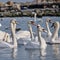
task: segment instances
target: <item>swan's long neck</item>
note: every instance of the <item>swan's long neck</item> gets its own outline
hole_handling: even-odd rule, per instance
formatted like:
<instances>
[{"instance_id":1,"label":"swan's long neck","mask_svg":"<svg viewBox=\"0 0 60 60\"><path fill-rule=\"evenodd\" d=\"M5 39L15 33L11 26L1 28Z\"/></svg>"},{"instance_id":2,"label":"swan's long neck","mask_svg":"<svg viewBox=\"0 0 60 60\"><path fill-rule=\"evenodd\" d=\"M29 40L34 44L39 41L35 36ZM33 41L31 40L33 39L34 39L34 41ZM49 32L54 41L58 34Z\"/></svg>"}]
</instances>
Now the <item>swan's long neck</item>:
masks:
<instances>
[{"instance_id":1,"label":"swan's long neck","mask_svg":"<svg viewBox=\"0 0 60 60\"><path fill-rule=\"evenodd\" d=\"M37 27L38 39L38 40L40 44L40 46L43 42L42 38L44 37L41 36L41 32L39 27Z\"/></svg>"},{"instance_id":2,"label":"swan's long neck","mask_svg":"<svg viewBox=\"0 0 60 60\"><path fill-rule=\"evenodd\" d=\"M36 12L34 15L34 21L36 21Z\"/></svg>"},{"instance_id":3,"label":"swan's long neck","mask_svg":"<svg viewBox=\"0 0 60 60\"><path fill-rule=\"evenodd\" d=\"M38 36L38 40L41 45L41 31L40 33L39 29L37 29Z\"/></svg>"},{"instance_id":4,"label":"swan's long neck","mask_svg":"<svg viewBox=\"0 0 60 60\"><path fill-rule=\"evenodd\" d=\"M50 30L48 22L46 22L47 32L48 37L51 37L52 34Z\"/></svg>"},{"instance_id":5,"label":"swan's long neck","mask_svg":"<svg viewBox=\"0 0 60 60\"><path fill-rule=\"evenodd\" d=\"M58 22L57 26L56 26L52 36L52 41L56 39L57 37L58 39L58 34L59 28L59 24Z\"/></svg>"},{"instance_id":6,"label":"swan's long neck","mask_svg":"<svg viewBox=\"0 0 60 60\"><path fill-rule=\"evenodd\" d=\"M15 34L16 24L12 24L11 22L11 26L12 38L15 49L17 46L17 42Z\"/></svg>"},{"instance_id":7,"label":"swan's long neck","mask_svg":"<svg viewBox=\"0 0 60 60\"><path fill-rule=\"evenodd\" d=\"M28 24L28 27L30 32L30 36L32 41L34 40L34 37L32 29L31 24Z\"/></svg>"},{"instance_id":8,"label":"swan's long neck","mask_svg":"<svg viewBox=\"0 0 60 60\"><path fill-rule=\"evenodd\" d=\"M46 43L44 38L42 37L41 32L42 31L38 30L42 28L37 28L38 38L38 40L40 44L40 48L45 49L46 49L47 44Z\"/></svg>"}]
</instances>

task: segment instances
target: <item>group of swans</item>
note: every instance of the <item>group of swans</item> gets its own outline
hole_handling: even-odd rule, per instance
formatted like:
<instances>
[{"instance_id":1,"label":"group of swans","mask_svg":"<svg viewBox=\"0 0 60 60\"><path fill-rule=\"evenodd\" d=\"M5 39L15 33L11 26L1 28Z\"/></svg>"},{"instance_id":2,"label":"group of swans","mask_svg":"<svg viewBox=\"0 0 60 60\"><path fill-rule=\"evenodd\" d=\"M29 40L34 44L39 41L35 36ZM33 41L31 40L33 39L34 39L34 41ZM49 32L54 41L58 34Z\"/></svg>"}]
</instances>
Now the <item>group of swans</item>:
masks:
<instances>
[{"instance_id":1,"label":"group of swans","mask_svg":"<svg viewBox=\"0 0 60 60\"><path fill-rule=\"evenodd\" d=\"M59 40L60 38L58 38L58 31L59 31L59 22L58 21L56 21L53 23L53 21L51 21L51 19L49 18L46 20L47 33L46 33L46 37L43 38L45 39L46 43L52 43L53 45L54 43L60 43L60 41ZM27 43L26 48L30 48L31 49L31 48L34 49L34 48L40 48L38 46L39 45L39 42L38 42L38 37L36 37L34 38L34 36L32 32L32 29L30 24L30 34L31 34L31 39L32 41L29 42ZM54 28L54 32L52 34L49 27L49 22L51 24L52 23L54 25L55 28ZM35 39L35 40L34 40Z\"/></svg>"},{"instance_id":2,"label":"group of swans","mask_svg":"<svg viewBox=\"0 0 60 60\"><path fill-rule=\"evenodd\" d=\"M31 40L30 37L30 32L28 31L21 30L15 33L16 35L16 37L18 44L25 44L29 41ZM0 40L3 40L8 42L12 42L12 37L11 39L12 35L2 31L0 31L1 33L0 32L1 37ZM12 31L12 24L11 26L12 22L10 22L11 28ZM11 19L14 21L16 21L16 19ZM0 25L1 25L1 24L0 23ZM9 28L10 28L10 27L9 26Z\"/></svg>"},{"instance_id":3,"label":"group of swans","mask_svg":"<svg viewBox=\"0 0 60 60\"><path fill-rule=\"evenodd\" d=\"M10 38L13 38L9 40L12 40L13 44L13 45L7 42L3 41L1 42L7 45L12 48L15 48L16 46L16 49L19 41L23 44L27 44L25 46L25 48L31 48L29 49L33 48L32 49L36 48L41 50L41 54L43 54L46 49L47 45L46 42L51 43L60 43L59 39L58 38L58 33L60 25L59 27L59 23L60 24L58 21L54 21L56 22L52 23L50 19L47 19L46 22L47 31L43 29L40 25L41 24L35 24L34 21L29 21L28 23L29 31L22 31L22 30L16 33L15 31L16 29L16 24L17 24L15 19L11 20L10 24L11 22L11 31L12 37ZM37 36L35 38L32 31L32 29L31 24L36 26L37 28ZM54 32L52 34L51 32L48 24L49 22L53 24L54 27ZM43 33L43 31L47 33L48 40L45 39L41 34L42 31ZM57 41L56 39L57 37ZM50 42L49 40L50 38ZM18 41L18 42L17 43L17 41Z\"/></svg>"},{"instance_id":4,"label":"group of swans","mask_svg":"<svg viewBox=\"0 0 60 60\"><path fill-rule=\"evenodd\" d=\"M17 44L17 40L18 34L16 37L16 31L15 33L16 27L16 23L17 25L16 20L11 20L10 24L11 22L11 33L12 37L11 35L12 41L13 44L11 44L3 40L0 42L7 45L11 48L17 48L18 42ZM42 50L41 49L41 53L45 53L44 52L47 46L45 41L43 37L41 35L42 30L43 31L42 27L39 25L34 25L37 26L38 36L38 42L39 40L38 45L36 44L38 48L40 47ZM26 42L28 43L31 42L31 38L33 40L34 40L32 31L31 26L29 21L28 23L30 31L29 33L31 34L30 37L29 41L30 39L30 41ZM31 22L31 24L34 24L34 22ZM34 41L33 43L35 44ZM43 44L44 42L44 46ZM24 38L24 37L23 36L23 38ZM26 37L25 36L25 38L26 38ZM44 40L41 40L42 39ZM39 46L39 47L38 47L38 46Z\"/></svg>"},{"instance_id":5,"label":"group of swans","mask_svg":"<svg viewBox=\"0 0 60 60\"><path fill-rule=\"evenodd\" d=\"M45 29L42 30L41 26L40 25L35 25L36 26L37 26L37 30L38 36L34 37L34 34L33 36L31 25L30 26L30 31L31 37L31 41L30 41L26 44L25 48L30 49L40 49L40 53L43 55L46 55L44 54L47 46L47 43L52 44L56 44L60 43L60 38L58 36L58 32L60 27L60 23L57 21L53 22L49 17L46 21L46 25L47 31L43 30ZM52 27L54 27L54 30L52 34L49 27L49 22L51 24L52 22ZM46 37L43 37L41 33L43 31L45 31L46 33ZM34 24L34 22L30 21L30 25L32 22L33 26Z\"/></svg>"},{"instance_id":6,"label":"group of swans","mask_svg":"<svg viewBox=\"0 0 60 60\"><path fill-rule=\"evenodd\" d=\"M31 25L37 26L35 23L35 21L32 21L32 20L28 22L28 25L30 33L31 41L28 42L25 46L26 49L41 49L39 47L40 45L38 40L41 40L37 38L40 36L39 35L35 37L34 36L33 32L32 31L32 26ZM40 31L40 32L44 31L42 29L41 27L39 28L43 31ZM45 42L45 40L42 40L42 42ZM39 30L37 31L39 32ZM37 27L37 29L38 29L38 28Z\"/></svg>"},{"instance_id":7,"label":"group of swans","mask_svg":"<svg viewBox=\"0 0 60 60\"><path fill-rule=\"evenodd\" d=\"M49 43L53 43L51 44L56 43L60 43L60 39L59 41L60 37L59 39L58 34L60 26L59 27L60 23L57 21L53 22L53 20L52 22L50 18L46 20L47 33L46 42ZM49 24L49 22L53 24L51 25L55 28L54 29L53 33L51 33L49 26L48 22Z\"/></svg>"},{"instance_id":8,"label":"group of swans","mask_svg":"<svg viewBox=\"0 0 60 60\"><path fill-rule=\"evenodd\" d=\"M26 49L40 49L40 51L41 55L45 55L46 53L45 52L47 45L45 39L42 37L41 32L47 32L45 29L38 24L38 25L34 23L36 22L32 21L29 21L30 26L29 24L30 29L29 29L31 36L31 41L28 42L25 46ZM35 26L36 26L37 30L37 35L39 35L35 37L35 39L32 31L31 24ZM44 44L44 45L43 46L43 44Z\"/></svg>"},{"instance_id":9,"label":"group of swans","mask_svg":"<svg viewBox=\"0 0 60 60\"><path fill-rule=\"evenodd\" d=\"M44 37L47 43L60 43L60 38L58 36L58 32L60 27L60 23L57 21L56 20L53 24L53 21L49 18L48 17L46 21L46 25L47 33L45 37ZM53 34L50 30L49 23L51 24L51 23L56 26L53 27L55 27L54 30ZM36 15L38 14L34 13L34 20L36 23L37 19L36 21Z\"/></svg>"}]
</instances>

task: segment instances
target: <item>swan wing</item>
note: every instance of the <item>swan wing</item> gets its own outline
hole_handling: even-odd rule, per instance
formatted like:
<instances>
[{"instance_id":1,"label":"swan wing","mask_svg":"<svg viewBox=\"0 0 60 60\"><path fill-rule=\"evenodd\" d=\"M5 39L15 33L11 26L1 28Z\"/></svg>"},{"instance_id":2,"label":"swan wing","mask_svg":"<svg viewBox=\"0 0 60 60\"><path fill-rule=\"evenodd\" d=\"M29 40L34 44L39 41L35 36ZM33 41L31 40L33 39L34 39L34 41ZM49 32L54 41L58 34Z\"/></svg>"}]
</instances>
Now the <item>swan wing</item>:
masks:
<instances>
[{"instance_id":1,"label":"swan wing","mask_svg":"<svg viewBox=\"0 0 60 60\"><path fill-rule=\"evenodd\" d=\"M28 31L20 31L16 33L16 36L17 40L21 38L25 38L29 37L30 39L30 32Z\"/></svg>"}]
</instances>

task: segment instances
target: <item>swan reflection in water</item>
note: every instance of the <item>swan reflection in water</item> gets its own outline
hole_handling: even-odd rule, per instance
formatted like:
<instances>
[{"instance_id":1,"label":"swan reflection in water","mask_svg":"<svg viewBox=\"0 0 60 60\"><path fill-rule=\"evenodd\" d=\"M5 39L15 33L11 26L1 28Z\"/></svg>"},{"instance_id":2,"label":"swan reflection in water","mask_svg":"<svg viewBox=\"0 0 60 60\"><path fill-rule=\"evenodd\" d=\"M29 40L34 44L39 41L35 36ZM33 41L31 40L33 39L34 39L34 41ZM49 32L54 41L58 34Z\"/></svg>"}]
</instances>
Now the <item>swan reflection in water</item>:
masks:
<instances>
[{"instance_id":1,"label":"swan reflection in water","mask_svg":"<svg viewBox=\"0 0 60 60\"><path fill-rule=\"evenodd\" d=\"M41 49L29 49L25 50L27 51L27 56L28 54L27 58L30 60L46 60L46 48L45 50Z\"/></svg>"},{"instance_id":2,"label":"swan reflection in water","mask_svg":"<svg viewBox=\"0 0 60 60\"><path fill-rule=\"evenodd\" d=\"M57 44L53 44L55 45L52 45L53 52L53 56L54 56L56 60L60 59L60 56L59 58L60 54L58 53L60 53L59 49L59 45Z\"/></svg>"},{"instance_id":3,"label":"swan reflection in water","mask_svg":"<svg viewBox=\"0 0 60 60\"><path fill-rule=\"evenodd\" d=\"M34 50L36 49L32 50L34 49L29 49L25 50L27 51L27 56L28 54L27 58L30 60L39 60L40 59L40 55L39 50Z\"/></svg>"},{"instance_id":4,"label":"swan reflection in water","mask_svg":"<svg viewBox=\"0 0 60 60\"><path fill-rule=\"evenodd\" d=\"M16 48L12 48L11 56L12 58L16 58L17 54L17 49Z\"/></svg>"}]
</instances>

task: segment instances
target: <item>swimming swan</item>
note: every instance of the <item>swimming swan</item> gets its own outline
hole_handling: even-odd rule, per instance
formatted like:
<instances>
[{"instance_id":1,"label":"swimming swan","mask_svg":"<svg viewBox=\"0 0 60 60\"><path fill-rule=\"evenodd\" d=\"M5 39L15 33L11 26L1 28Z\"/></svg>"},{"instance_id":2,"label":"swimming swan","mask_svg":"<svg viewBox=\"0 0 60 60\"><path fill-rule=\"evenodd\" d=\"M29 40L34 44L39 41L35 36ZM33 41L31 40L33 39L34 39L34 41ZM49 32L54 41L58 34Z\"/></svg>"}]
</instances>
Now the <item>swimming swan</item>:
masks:
<instances>
[{"instance_id":1,"label":"swimming swan","mask_svg":"<svg viewBox=\"0 0 60 60\"><path fill-rule=\"evenodd\" d=\"M47 45L45 39L42 37L41 32L43 31L47 32L47 31L43 29L39 24L37 27L38 39L40 46L39 44L40 48L40 54L43 56L47 55L46 54L46 49Z\"/></svg>"},{"instance_id":2,"label":"swimming swan","mask_svg":"<svg viewBox=\"0 0 60 60\"><path fill-rule=\"evenodd\" d=\"M54 43L60 43L60 38L58 37L58 33L60 26L59 27L59 22L57 21L55 21L52 26L54 26L54 31L52 35L51 41Z\"/></svg>"},{"instance_id":3,"label":"swimming swan","mask_svg":"<svg viewBox=\"0 0 60 60\"><path fill-rule=\"evenodd\" d=\"M12 19L11 22L11 27L12 39L12 44L9 43L4 41L2 41L0 42L9 46L7 47L13 48L17 48L17 43L15 31L16 27L16 21Z\"/></svg>"}]
</instances>

